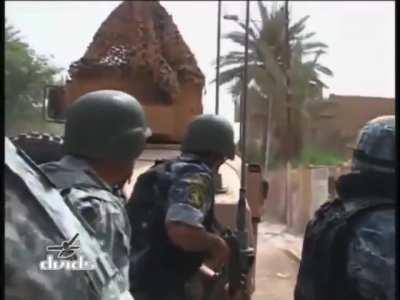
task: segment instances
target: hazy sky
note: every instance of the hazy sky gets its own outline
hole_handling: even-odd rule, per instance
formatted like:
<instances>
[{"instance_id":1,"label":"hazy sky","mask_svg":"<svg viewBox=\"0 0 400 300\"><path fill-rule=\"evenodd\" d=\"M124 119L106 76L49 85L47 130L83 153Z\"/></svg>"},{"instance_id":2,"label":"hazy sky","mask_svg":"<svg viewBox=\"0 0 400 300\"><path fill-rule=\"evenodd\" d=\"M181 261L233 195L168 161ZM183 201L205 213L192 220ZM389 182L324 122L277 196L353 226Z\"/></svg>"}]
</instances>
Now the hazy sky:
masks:
<instances>
[{"instance_id":1,"label":"hazy sky","mask_svg":"<svg viewBox=\"0 0 400 300\"><path fill-rule=\"evenodd\" d=\"M328 53L320 61L334 72L334 77L323 78L330 88L324 94L333 93L337 94L394 97L395 91L395 1L336 1L293 1L290 6L295 21L306 15L310 16L305 30L317 32L315 39L329 45ZM119 5L120 1L104 1L100 2L88 1L6 1L6 18L21 31L22 36L39 54L53 55L52 62L67 69L70 63L82 56L99 26L114 8ZM215 71L211 63L216 57L217 1L200 2L192 1L160 1L172 16L185 40L195 55L208 83L215 77ZM223 14L237 14L244 18L245 2L233 1L223 1ZM233 121L233 107L231 98L224 88L221 91L221 113ZM215 85L207 84L203 103L205 112L214 112ZM232 21L222 20L222 33L238 29ZM221 43L222 54L236 48L223 39ZM251 18L260 19L256 3L252 2Z\"/></svg>"}]
</instances>

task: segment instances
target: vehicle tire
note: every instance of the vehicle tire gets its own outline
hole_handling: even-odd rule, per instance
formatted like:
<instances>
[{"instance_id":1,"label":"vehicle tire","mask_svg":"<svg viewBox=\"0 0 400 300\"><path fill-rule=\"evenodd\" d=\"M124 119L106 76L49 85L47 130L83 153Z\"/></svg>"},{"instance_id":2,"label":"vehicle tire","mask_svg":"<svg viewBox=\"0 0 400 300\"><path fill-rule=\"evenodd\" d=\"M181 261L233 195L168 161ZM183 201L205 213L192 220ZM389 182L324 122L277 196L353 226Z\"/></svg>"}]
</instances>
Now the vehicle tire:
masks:
<instances>
[{"instance_id":1,"label":"vehicle tire","mask_svg":"<svg viewBox=\"0 0 400 300\"><path fill-rule=\"evenodd\" d=\"M19 136L10 137L10 139L16 147L21 149L37 164L42 164L47 162L60 160L64 154L63 147L63 138L59 136L43 133L33 132L31 133L24 133L17 135Z\"/></svg>"}]
</instances>

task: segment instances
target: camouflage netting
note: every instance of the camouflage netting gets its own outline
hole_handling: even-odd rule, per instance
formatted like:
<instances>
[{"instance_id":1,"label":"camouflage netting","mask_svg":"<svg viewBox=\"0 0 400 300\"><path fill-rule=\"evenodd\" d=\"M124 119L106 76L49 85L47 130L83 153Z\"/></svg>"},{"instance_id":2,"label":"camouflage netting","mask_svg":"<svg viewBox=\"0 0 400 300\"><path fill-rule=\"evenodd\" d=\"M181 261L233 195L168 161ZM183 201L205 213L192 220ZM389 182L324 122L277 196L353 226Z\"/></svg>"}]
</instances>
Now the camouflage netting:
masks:
<instances>
[{"instance_id":1,"label":"camouflage netting","mask_svg":"<svg viewBox=\"0 0 400 300\"><path fill-rule=\"evenodd\" d=\"M156 85L174 100L179 92L181 83L192 82L204 87L204 76L198 66L193 54L185 43L171 17L163 7L157 1L123 1L109 16L100 27L83 57L79 60L71 64L69 71L72 81L75 77L85 74L94 74L116 68L128 76L146 73L150 74Z\"/></svg>"}]
</instances>

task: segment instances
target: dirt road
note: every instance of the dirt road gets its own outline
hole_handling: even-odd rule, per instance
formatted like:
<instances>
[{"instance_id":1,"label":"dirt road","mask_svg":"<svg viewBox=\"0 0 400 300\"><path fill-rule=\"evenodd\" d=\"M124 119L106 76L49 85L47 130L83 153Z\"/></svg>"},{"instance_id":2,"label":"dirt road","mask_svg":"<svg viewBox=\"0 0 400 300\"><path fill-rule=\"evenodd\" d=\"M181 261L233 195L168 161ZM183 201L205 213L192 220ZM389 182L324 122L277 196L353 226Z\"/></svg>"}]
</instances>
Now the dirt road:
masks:
<instances>
[{"instance_id":1,"label":"dirt road","mask_svg":"<svg viewBox=\"0 0 400 300\"><path fill-rule=\"evenodd\" d=\"M285 225L275 224L264 222L259 225L258 248L256 267L256 290L252 300L292 300L293 296L294 286L296 281L299 264L298 258L300 257L302 244L302 238L285 233Z\"/></svg>"}]
</instances>

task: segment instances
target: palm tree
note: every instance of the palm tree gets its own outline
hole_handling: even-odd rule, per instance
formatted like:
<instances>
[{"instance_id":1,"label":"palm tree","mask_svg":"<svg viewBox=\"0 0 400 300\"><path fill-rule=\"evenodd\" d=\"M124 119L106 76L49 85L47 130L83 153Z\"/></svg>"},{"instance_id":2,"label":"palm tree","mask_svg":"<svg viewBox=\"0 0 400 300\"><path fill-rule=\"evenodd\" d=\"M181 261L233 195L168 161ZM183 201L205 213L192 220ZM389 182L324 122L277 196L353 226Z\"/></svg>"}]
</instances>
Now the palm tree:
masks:
<instances>
[{"instance_id":1,"label":"palm tree","mask_svg":"<svg viewBox=\"0 0 400 300\"><path fill-rule=\"evenodd\" d=\"M249 31L248 76L249 82L254 81L260 94L264 96L268 102L268 109L269 119L267 127L269 137L273 131L277 134L277 138L281 143L288 138L285 134L287 121L285 112L287 108L285 98L287 89L286 84L284 58L287 47L285 41L286 34L285 21L286 16L283 7L274 2L270 10L260 1L257 1L261 17L261 27L252 19ZM292 136L294 140L294 147L297 151L293 152L292 160L298 155L302 145L302 120L307 113L304 108L306 103L322 97L322 89L327 87L320 79L320 74L332 76L332 71L318 62L321 55L326 53L327 45L323 43L309 41L316 33L304 33L305 23L310 16L306 16L289 26L289 37L291 64L289 75L291 80L292 102L291 108L294 122ZM231 83L230 91L235 101L239 101L242 90L241 80L243 72L244 51L232 51L221 57L220 85ZM245 42L245 26L243 22L235 21L242 30L229 33L223 37L243 47ZM267 149L271 139L269 138L264 141L264 151Z\"/></svg>"}]
</instances>

